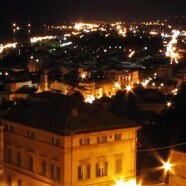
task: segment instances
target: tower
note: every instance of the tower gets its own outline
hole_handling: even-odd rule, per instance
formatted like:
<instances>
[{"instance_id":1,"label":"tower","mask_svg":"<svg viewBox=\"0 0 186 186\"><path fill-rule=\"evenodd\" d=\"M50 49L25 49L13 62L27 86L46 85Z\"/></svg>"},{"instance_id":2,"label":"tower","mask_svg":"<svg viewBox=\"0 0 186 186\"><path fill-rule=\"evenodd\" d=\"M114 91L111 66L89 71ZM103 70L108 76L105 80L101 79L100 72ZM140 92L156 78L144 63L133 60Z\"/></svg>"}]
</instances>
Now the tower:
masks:
<instances>
[{"instance_id":1,"label":"tower","mask_svg":"<svg viewBox=\"0 0 186 186\"><path fill-rule=\"evenodd\" d=\"M41 78L40 87L41 91L48 91L48 70L44 70L42 74L41 73Z\"/></svg>"}]
</instances>

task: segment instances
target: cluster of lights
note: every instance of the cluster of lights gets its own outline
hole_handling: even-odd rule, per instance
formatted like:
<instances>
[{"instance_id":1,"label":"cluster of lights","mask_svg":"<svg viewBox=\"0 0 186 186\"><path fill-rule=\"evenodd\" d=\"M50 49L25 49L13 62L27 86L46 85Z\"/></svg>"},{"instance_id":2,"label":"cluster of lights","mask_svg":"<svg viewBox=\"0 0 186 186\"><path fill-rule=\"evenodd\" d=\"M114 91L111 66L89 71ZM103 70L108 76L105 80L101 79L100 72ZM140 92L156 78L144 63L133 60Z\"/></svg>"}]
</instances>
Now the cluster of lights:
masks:
<instances>
[{"instance_id":1,"label":"cluster of lights","mask_svg":"<svg viewBox=\"0 0 186 186\"><path fill-rule=\"evenodd\" d=\"M116 89L121 89L121 87L120 83L116 82L115 81L114 86Z\"/></svg>"},{"instance_id":2,"label":"cluster of lights","mask_svg":"<svg viewBox=\"0 0 186 186\"><path fill-rule=\"evenodd\" d=\"M86 104L87 103L91 103L92 104L95 100L95 96L91 95L89 97L88 95L85 99Z\"/></svg>"},{"instance_id":3,"label":"cluster of lights","mask_svg":"<svg viewBox=\"0 0 186 186\"><path fill-rule=\"evenodd\" d=\"M172 94L175 95L177 95L178 91L178 89L176 88L172 90Z\"/></svg>"},{"instance_id":4,"label":"cluster of lights","mask_svg":"<svg viewBox=\"0 0 186 186\"><path fill-rule=\"evenodd\" d=\"M145 80L142 82L141 83L143 87L146 87L150 81L148 78L147 80Z\"/></svg>"},{"instance_id":5,"label":"cluster of lights","mask_svg":"<svg viewBox=\"0 0 186 186\"><path fill-rule=\"evenodd\" d=\"M68 43L64 43L60 45L61 47L68 46L72 44L72 42L66 42Z\"/></svg>"},{"instance_id":6,"label":"cluster of lights","mask_svg":"<svg viewBox=\"0 0 186 186\"><path fill-rule=\"evenodd\" d=\"M4 49L11 48L16 48L17 43L9 43L5 45L0 45L0 55L2 53Z\"/></svg>"},{"instance_id":7,"label":"cluster of lights","mask_svg":"<svg viewBox=\"0 0 186 186\"><path fill-rule=\"evenodd\" d=\"M29 42L34 43L44 40L50 40L55 38L55 36L45 36L41 37L34 37L29 40L31 41Z\"/></svg>"},{"instance_id":8,"label":"cluster of lights","mask_svg":"<svg viewBox=\"0 0 186 186\"><path fill-rule=\"evenodd\" d=\"M92 31L97 30L97 29L99 25L95 24L85 23L75 23L74 29L80 31L80 30L84 30L86 32L90 30Z\"/></svg>"},{"instance_id":9,"label":"cluster of lights","mask_svg":"<svg viewBox=\"0 0 186 186\"><path fill-rule=\"evenodd\" d=\"M177 42L177 38L180 34L180 31L176 30L171 31L173 32L172 38L170 42L168 43L166 53L165 53L168 58L169 56L171 60L171 64L174 60L175 63L178 63L178 60L179 56L176 50L176 47L175 46Z\"/></svg>"}]
</instances>

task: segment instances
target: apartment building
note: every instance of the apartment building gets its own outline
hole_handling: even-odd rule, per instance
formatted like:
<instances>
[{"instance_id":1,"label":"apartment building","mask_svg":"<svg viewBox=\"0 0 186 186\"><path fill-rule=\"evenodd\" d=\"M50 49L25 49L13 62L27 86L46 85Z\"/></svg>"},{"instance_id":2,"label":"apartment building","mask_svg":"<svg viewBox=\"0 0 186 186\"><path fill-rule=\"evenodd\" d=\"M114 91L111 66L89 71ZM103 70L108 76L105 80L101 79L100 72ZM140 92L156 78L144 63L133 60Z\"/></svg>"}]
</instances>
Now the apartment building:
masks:
<instances>
[{"instance_id":1,"label":"apartment building","mask_svg":"<svg viewBox=\"0 0 186 186\"><path fill-rule=\"evenodd\" d=\"M114 115L109 112L98 107L90 104L81 103L77 100L70 96L65 96L48 93L48 99L44 92L35 96L36 102L26 109L10 113L0 120L1 124L0 137L0 161L1 165L0 178L1 185L12 186L94 186L104 185L105 186L111 186L116 185L116 180L123 180L127 181L136 179L136 134L139 127L134 123Z\"/></svg>"}]
</instances>

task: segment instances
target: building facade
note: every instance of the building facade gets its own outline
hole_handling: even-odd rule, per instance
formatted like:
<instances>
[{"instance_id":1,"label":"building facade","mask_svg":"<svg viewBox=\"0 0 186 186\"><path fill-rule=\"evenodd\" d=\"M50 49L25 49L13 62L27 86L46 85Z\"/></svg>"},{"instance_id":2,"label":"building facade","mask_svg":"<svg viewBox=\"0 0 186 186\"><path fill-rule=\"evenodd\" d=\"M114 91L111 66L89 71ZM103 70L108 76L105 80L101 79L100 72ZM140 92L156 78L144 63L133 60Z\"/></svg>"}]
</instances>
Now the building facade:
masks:
<instances>
[{"instance_id":1,"label":"building facade","mask_svg":"<svg viewBox=\"0 0 186 186\"><path fill-rule=\"evenodd\" d=\"M170 153L172 167L171 168L169 175L169 185L172 186L185 186L186 184L186 153L182 151L175 150L171 150L171 155Z\"/></svg>"},{"instance_id":2,"label":"building facade","mask_svg":"<svg viewBox=\"0 0 186 186\"><path fill-rule=\"evenodd\" d=\"M1 185L12 186L83 186L97 186L101 185L110 186L116 185L116 180L122 180L127 181L136 179L136 132L139 127L135 125L123 125L115 127L104 127L97 128L98 124L86 130L83 128L66 132L59 131L55 133L51 130L39 127L34 127L25 123L14 122L7 119L1 119L1 151ZM81 117L81 123L83 120L80 111L73 108L70 112L70 116L67 117L70 124L74 125L74 121ZM47 127L49 123L40 123L42 125ZM88 126L90 124L86 121ZM71 117L76 119L72 120Z\"/></svg>"}]
</instances>

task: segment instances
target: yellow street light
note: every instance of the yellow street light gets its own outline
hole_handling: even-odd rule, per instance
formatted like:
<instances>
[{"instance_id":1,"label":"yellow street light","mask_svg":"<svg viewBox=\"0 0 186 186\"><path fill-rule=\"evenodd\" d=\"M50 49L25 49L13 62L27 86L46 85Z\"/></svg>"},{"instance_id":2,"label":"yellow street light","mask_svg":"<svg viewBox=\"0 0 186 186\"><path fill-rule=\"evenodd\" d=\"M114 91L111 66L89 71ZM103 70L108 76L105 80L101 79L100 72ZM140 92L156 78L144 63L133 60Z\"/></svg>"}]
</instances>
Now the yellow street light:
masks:
<instances>
[{"instance_id":1,"label":"yellow street light","mask_svg":"<svg viewBox=\"0 0 186 186\"><path fill-rule=\"evenodd\" d=\"M168 100L167 104L166 104L169 109L172 105L173 104L169 101Z\"/></svg>"},{"instance_id":2,"label":"yellow street light","mask_svg":"<svg viewBox=\"0 0 186 186\"><path fill-rule=\"evenodd\" d=\"M129 85L127 85L126 88L127 92L131 91L132 89L133 88Z\"/></svg>"},{"instance_id":3,"label":"yellow street light","mask_svg":"<svg viewBox=\"0 0 186 186\"><path fill-rule=\"evenodd\" d=\"M173 166L169 163L171 162L164 162L163 165L164 170L166 171L170 171L172 167Z\"/></svg>"}]
</instances>

